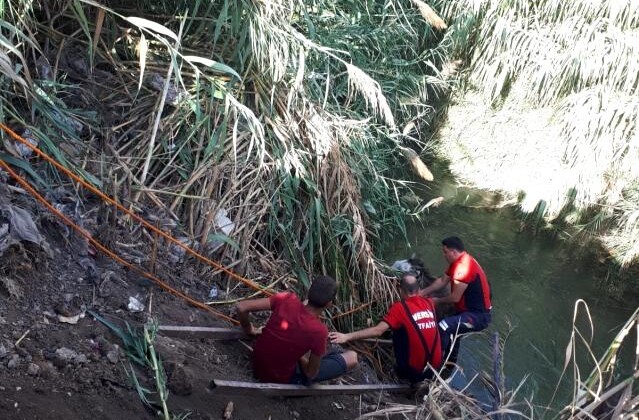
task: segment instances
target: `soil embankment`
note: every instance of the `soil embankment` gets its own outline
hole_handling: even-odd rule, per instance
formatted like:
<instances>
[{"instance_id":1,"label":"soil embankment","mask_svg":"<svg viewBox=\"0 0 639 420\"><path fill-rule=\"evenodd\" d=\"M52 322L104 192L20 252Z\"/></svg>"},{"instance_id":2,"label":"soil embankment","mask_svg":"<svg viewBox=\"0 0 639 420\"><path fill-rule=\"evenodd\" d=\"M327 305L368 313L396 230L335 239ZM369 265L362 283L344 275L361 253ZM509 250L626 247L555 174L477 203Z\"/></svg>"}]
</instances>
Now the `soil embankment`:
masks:
<instances>
[{"instance_id":1,"label":"soil embankment","mask_svg":"<svg viewBox=\"0 0 639 420\"><path fill-rule=\"evenodd\" d=\"M156 287L151 283L98 253L23 193L11 191L1 184L3 211L0 225L15 233L18 228L6 209L26 209L43 238L40 245L25 241L15 240L4 248L0 261L0 401L1 418L24 419L150 419L159 417L142 403L127 372L131 367L119 338L85 311L90 309L119 326L140 326L151 317L164 325L223 325L220 321ZM209 341L194 339L179 340L158 336L155 343L167 373L170 394L168 404L172 415L190 414L189 419L221 419L229 402L234 401L231 419L353 419L370 406L358 397L276 399L257 396L221 396L206 390L211 378L251 380L249 343ZM73 213L96 238L128 251L129 255L152 252L140 233L141 229L122 224L106 229L99 224L99 204L79 203L68 194L57 198L57 203L65 212ZM210 287L199 276L202 268L187 260L157 274L178 289L204 300ZM142 387L155 389L150 372L135 368ZM131 312L127 307L130 297L136 297L146 308L140 312ZM160 247L157 259L164 258Z\"/></svg>"}]
</instances>

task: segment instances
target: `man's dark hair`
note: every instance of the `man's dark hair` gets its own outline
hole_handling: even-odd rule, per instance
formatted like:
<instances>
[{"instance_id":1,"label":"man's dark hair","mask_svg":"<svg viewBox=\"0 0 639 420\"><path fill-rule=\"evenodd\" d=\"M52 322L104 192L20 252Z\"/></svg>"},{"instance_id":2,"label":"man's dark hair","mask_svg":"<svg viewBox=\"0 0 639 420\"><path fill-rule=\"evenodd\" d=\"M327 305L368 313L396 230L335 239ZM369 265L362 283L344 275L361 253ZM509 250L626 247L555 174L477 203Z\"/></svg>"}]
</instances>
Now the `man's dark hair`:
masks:
<instances>
[{"instance_id":1,"label":"man's dark hair","mask_svg":"<svg viewBox=\"0 0 639 420\"><path fill-rule=\"evenodd\" d=\"M318 276L314 278L308 293L308 303L317 308L322 308L328 305L335 298L337 291L337 284L336 280L329 276Z\"/></svg>"},{"instance_id":2,"label":"man's dark hair","mask_svg":"<svg viewBox=\"0 0 639 420\"><path fill-rule=\"evenodd\" d=\"M414 274L410 273L406 273L401 276L400 281L400 286L405 293L409 294L413 294L418 291L420 287L418 278ZM410 277L413 281L409 280Z\"/></svg>"},{"instance_id":3,"label":"man's dark hair","mask_svg":"<svg viewBox=\"0 0 639 420\"><path fill-rule=\"evenodd\" d=\"M446 238L442 240L442 245L450 249L453 249L462 252L466 250L462 241L459 237L453 236Z\"/></svg>"}]
</instances>

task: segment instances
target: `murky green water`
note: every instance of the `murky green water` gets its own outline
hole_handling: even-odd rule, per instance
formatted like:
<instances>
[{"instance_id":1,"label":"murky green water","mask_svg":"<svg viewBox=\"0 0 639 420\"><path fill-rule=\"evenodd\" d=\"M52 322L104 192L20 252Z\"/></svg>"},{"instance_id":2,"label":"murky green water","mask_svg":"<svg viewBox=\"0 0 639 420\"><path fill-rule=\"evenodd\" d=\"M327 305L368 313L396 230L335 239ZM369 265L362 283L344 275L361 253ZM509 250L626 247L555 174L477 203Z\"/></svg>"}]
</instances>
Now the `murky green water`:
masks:
<instances>
[{"instance_id":1,"label":"murky green water","mask_svg":"<svg viewBox=\"0 0 639 420\"><path fill-rule=\"evenodd\" d=\"M493 288L493 322L486 336L475 335L463 339L459 361L467 380L480 370L492 371L491 347L488 342L490 333L497 331L504 337L508 335L503 357L506 389L513 389L527 377L520 399L534 395L533 403L541 405L548 405L560 379L567 345L570 338L575 301L582 299L587 303L591 313L595 330L592 346L595 355L601 356L619 329L639 305L639 296L625 296L621 302L609 295L600 284L605 272L578 244L520 231L520 219L512 209L488 210L473 206L485 200L486 196L479 193L452 187L450 183L444 183L427 192L426 197L444 196L446 200L439 208L432 208L424 215L422 224L413 224L408 228L410 245L403 243L389 244L384 256L388 261L406 258L413 252L423 259L434 275L441 275L447 266L441 254L441 239L455 234L463 239L469 252L476 257L485 270ZM568 376L560 385L552 406L558 407L569 401L572 391L572 370L568 369ZM478 382L471 390L482 399L488 399L488 395ZM585 313L581 314L578 324L584 333L588 331ZM585 378L590 372L592 364L584 363L582 374ZM580 358L587 361L587 353L582 345Z\"/></svg>"}]
</instances>

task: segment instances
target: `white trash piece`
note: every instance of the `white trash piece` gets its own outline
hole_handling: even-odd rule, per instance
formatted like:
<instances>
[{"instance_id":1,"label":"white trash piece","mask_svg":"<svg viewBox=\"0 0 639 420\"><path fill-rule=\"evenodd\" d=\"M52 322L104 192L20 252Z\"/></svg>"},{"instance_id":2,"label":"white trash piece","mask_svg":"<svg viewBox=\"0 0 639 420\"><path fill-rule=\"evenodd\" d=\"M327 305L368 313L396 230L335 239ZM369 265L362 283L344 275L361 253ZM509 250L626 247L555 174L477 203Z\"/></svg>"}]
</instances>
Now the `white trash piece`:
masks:
<instances>
[{"instance_id":1,"label":"white trash piece","mask_svg":"<svg viewBox=\"0 0 639 420\"><path fill-rule=\"evenodd\" d=\"M129 297L129 302L127 306L128 310L131 312L140 312L144 311L145 307L136 297Z\"/></svg>"},{"instance_id":2,"label":"white trash piece","mask_svg":"<svg viewBox=\"0 0 639 420\"><path fill-rule=\"evenodd\" d=\"M215 224L218 229L222 230L223 233L228 236L234 229L235 225L232 220L228 218L228 214L227 210L222 208L223 209L218 210L215 216Z\"/></svg>"}]
</instances>

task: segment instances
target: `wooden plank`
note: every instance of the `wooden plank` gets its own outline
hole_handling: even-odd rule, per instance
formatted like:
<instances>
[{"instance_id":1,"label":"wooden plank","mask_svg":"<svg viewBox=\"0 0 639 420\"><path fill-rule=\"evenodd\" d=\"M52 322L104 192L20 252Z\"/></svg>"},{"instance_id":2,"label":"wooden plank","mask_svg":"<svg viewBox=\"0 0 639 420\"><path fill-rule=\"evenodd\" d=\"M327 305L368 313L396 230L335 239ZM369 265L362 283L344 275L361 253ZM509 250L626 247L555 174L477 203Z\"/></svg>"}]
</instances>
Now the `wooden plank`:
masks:
<instances>
[{"instance_id":1,"label":"wooden plank","mask_svg":"<svg viewBox=\"0 0 639 420\"><path fill-rule=\"evenodd\" d=\"M238 339L249 338L240 328L202 327L198 326L159 326L158 331L163 335L176 338L198 338L214 340L234 340ZM392 345L392 341L383 339L372 338L368 339L358 340L374 344L385 345Z\"/></svg>"},{"instance_id":2,"label":"wooden plank","mask_svg":"<svg viewBox=\"0 0 639 420\"><path fill-rule=\"evenodd\" d=\"M213 379L208 387L213 391L220 394L231 395L253 395L258 394L266 396L312 396L333 395L356 394L375 392L406 392L411 390L410 385L396 384L367 384L345 385L326 385L314 384L309 386L284 384L231 381L219 379Z\"/></svg>"},{"instance_id":3,"label":"wooden plank","mask_svg":"<svg viewBox=\"0 0 639 420\"><path fill-rule=\"evenodd\" d=\"M201 327L193 326L159 326L157 331L161 334L169 337L182 338L198 338L216 340L235 340L245 338L249 338L242 329L238 328Z\"/></svg>"}]
</instances>

